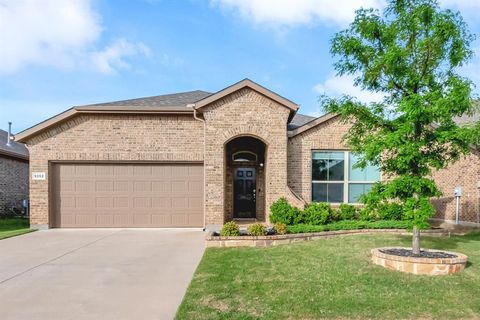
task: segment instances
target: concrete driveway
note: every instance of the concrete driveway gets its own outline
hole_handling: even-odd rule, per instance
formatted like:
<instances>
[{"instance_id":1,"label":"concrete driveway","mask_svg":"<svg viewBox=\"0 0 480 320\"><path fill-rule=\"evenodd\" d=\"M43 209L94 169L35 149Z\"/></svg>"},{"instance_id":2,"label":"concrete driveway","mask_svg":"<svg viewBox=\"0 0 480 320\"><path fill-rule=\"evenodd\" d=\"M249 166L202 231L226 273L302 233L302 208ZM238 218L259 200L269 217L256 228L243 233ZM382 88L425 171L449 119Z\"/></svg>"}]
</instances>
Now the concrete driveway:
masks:
<instances>
[{"instance_id":1,"label":"concrete driveway","mask_svg":"<svg viewBox=\"0 0 480 320\"><path fill-rule=\"evenodd\" d=\"M14 319L50 319L172 319L183 297L189 283L204 251L204 233L198 230L160 229L53 229L33 233L0 241L0 316L1 320Z\"/></svg>"}]
</instances>

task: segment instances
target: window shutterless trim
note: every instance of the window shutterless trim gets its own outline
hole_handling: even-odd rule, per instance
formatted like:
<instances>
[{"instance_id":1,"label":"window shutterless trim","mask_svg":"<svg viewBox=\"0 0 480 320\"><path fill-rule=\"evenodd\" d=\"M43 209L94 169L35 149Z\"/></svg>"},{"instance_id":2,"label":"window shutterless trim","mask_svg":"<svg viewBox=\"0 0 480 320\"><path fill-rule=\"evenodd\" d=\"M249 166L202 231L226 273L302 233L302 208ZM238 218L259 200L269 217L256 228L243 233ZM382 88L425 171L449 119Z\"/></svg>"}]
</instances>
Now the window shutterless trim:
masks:
<instances>
[{"instance_id":1,"label":"window shutterless trim","mask_svg":"<svg viewBox=\"0 0 480 320\"><path fill-rule=\"evenodd\" d=\"M320 183L327 184L343 184L343 203L352 204L359 204L358 202L354 203L349 202L349 184L374 184L377 182L382 180L382 174L380 170L379 175L379 180L352 181L350 181L350 157L351 151L343 149L344 150L335 149L337 150L327 149L311 149L311 171L311 186L312 184L311 193L311 198L314 202L313 187L313 183L320 184ZM330 153L332 152L343 153L344 169L344 180L313 180L313 160L330 160L328 159L314 159L314 153ZM334 204L342 204L335 202L328 202ZM341 160L339 159L333 159L336 160Z\"/></svg>"}]
</instances>

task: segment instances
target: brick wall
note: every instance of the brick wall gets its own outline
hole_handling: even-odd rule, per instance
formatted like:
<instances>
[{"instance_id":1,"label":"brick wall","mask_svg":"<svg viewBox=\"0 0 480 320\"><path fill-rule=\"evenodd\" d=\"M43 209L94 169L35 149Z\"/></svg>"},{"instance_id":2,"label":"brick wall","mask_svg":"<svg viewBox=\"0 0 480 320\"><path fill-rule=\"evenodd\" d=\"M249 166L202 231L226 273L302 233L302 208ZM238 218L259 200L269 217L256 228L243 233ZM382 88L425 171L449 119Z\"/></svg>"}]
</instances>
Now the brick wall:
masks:
<instances>
[{"instance_id":1,"label":"brick wall","mask_svg":"<svg viewBox=\"0 0 480 320\"><path fill-rule=\"evenodd\" d=\"M30 171L47 172L47 179L43 181L30 181L31 225L46 225L49 221L49 161L59 161L63 160L80 161L203 161L203 123L194 119L192 115L105 115L81 114L29 139L27 143L30 153Z\"/></svg>"},{"instance_id":2,"label":"brick wall","mask_svg":"<svg viewBox=\"0 0 480 320\"><path fill-rule=\"evenodd\" d=\"M453 196L453 191L456 186L461 186L463 194L461 201L460 221L480 223L480 196L478 185L480 178L480 152L475 152L444 169L433 173L433 177L439 188L443 191L443 196L432 201L437 210L435 218L449 220L455 220L455 200ZM350 127L344 124L336 117L327 122L289 139L288 146L288 183L292 190L302 196L307 202L311 202L311 150L327 150L346 149L342 142L342 138Z\"/></svg>"},{"instance_id":3,"label":"brick wall","mask_svg":"<svg viewBox=\"0 0 480 320\"><path fill-rule=\"evenodd\" d=\"M480 180L480 152L477 151L467 156L463 157L457 162L442 170L433 172L433 177L444 195L439 198L432 201L437 210L435 218L447 220L455 220L455 199L453 195L455 186L462 186L462 195L460 203L459 217L459 221L480 223L480 202L479 204L480 195L478 187Z\"/></svg>"},{"instance_id":4,"label":"brick wall","mask_svg":"<svg viewBox=\"0 0 480 320\"><path fill-rule=\"evenodd\" d=\"M29 174L28 167L29 169L28 161L4 156L0 155L0 213L6 212L12 208L22 209L22 201L28 198L28 178Z\"/></svg>"},{"instance_id":5,"label":"brick wall","mask_svg":"<svg viewBox=\"0 0 480 320\"><path fill-rule=\"evenodd\" d=\"M311 202L311 198L312 187L311 183L312 179L311 175L312 171L311 165L312 163L311 158L312 150L331 150L346 149L342 141L342 137L347 133L349 126L342 123L337 116L317 126L295 136L289 139L288 144L288 184L294 192L300 195L306 202Z\"/></svg>"},{"instance_id":6,"label":"brick wall","mask_svg":"<svg viewBox=\"0 0 480 320\"><path fill-rule=\"evenodd\" d=\"M267 145L265 167L265 205L268 209L272 202L287 194L287 138L286 125L290 111L284 107L249 88L244 88L217 101L204 108L203 112L206 123L206 148L205 155L206 187L208 191L206 195L206 213L207 225L220 225L224 223L227 217L231 216L225 205L225 185L226 181L225 146L227 142L236 137L243 136L252 136L261 140Z\"/></svg>"}]
</instances>

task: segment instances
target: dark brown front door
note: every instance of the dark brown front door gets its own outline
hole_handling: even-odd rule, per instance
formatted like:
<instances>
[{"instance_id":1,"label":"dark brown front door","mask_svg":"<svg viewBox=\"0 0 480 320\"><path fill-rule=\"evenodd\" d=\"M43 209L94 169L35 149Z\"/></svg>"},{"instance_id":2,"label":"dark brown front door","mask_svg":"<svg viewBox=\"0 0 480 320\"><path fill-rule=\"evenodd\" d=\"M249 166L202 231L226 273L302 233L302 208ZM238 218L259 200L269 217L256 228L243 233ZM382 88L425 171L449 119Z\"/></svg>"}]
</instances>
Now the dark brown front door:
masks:
<instances>
[{"instance_id":1,"label":"dark brown front door","mask_svg":"<svg viewBox=\"0 0 480 320\"><path fill-rule=\"evenodd\" d=\"M256 168L234 168L234 218L256 218Z\"/></svg>"}]
</instances>

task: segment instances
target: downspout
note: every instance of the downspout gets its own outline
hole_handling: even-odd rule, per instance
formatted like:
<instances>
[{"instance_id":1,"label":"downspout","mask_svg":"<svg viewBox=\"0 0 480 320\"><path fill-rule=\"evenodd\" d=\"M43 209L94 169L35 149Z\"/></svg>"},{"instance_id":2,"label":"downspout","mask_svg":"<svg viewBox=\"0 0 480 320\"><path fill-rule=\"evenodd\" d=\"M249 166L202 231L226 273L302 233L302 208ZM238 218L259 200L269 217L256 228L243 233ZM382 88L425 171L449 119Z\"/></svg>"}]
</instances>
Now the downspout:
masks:
<instances>
[{"instance_id":1,"label":"downspout","mask_svg":"<svg viewBox=\"0 0 480 320\"><path fill-rule=\"evenodd\" d=\"M206 146L206 140L205 142L206 136L206 124L205 120L198 117L197 115L197 111L195 108L195 104L189 104L188 106L192 108L193 109L193 113L194 119L203 122L204 132L203 154L204 158L203 171L203 190L204 188L203 195L203 209L204 207L203 213L204 217L203 218L203 231L207 230L206 229L206 168L205 164Z\"/></svg>"}]
</instances>

